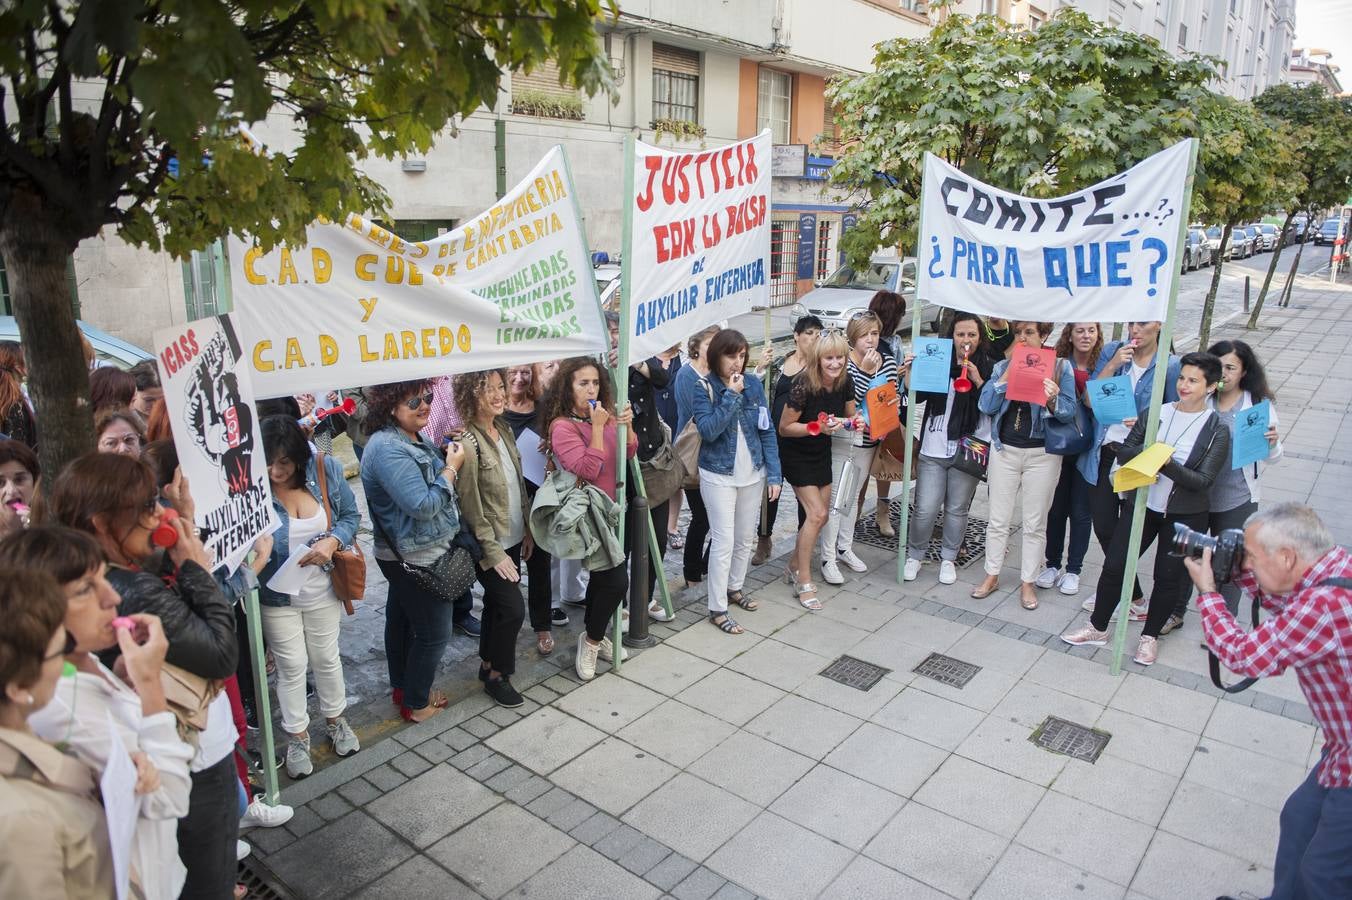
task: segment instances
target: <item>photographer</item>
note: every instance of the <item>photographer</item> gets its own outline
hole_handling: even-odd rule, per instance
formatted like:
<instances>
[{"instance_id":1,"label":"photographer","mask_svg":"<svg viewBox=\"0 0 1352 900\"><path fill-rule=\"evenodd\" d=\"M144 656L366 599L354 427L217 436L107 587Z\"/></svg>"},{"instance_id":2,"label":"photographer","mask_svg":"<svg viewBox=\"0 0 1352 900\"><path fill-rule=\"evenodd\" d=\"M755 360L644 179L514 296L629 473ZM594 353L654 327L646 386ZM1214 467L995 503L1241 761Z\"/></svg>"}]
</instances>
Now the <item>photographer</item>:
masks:
<instances>
[{"instance_id":1,"label":"photographer","mask_svg":"<svg viewBox=\"0 0 1352 900\"><path fill-rule=\"evenodd\" d=\"M1199 593L1197 604L1207 644L1223 665L1237 674L1257 677L1278 675L1292 666L1325 741L1320 762L1287 801L1280 816L1280 836L1274 866L1273 900L1296 898L1344 898L1352 896L1352 555L1335 545L1326 527L1308 506L1284 502L1251 516L1245 526L1243 552L1237 558L1234 584L1258 598L1273 615L1250 633L1240 630L1219 591L1210 548L1184 562Z\"/></svg>"}]
</instances>

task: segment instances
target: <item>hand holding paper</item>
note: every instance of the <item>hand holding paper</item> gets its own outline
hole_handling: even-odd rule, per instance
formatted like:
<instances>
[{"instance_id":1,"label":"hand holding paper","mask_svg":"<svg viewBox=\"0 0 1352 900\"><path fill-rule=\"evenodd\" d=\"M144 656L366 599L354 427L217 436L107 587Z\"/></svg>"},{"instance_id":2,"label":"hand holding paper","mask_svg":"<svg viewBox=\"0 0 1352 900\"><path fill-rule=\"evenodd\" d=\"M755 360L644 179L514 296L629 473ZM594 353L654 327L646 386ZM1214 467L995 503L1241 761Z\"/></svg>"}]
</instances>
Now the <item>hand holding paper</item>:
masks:
<instances>
[{"instance_id":1,"label":"hand holding paper","mask_svg":"<svg viewBox=\"0 0 1352 900\"><path fill-rule=\"evenodd\" d=\"M1122 376L1092 380L1087 383L1086 389L1095 417L1100 424L1109 425L1121 423L1126 419L1135 417L1137 413L1134 396L1129 376Z\"/></svg>"},{"instance_id":2,"label":"hand holding paper","mask_svg":"<svg viewBox=\"0 0 1352 900\"><path fill-rule=\"evenodd\" d=\"M915 357L911 368L910 383L918 392L948 393L953 346L953 339L941 338L920 338L915 341L914 348Z\"/></svg>"},{"instance_id":3,"label":"hand holding paper","mask_svg":"<svg viewBox=\"0 0 1352 900\"><path fill-rule=\"evenodd\" d=\"M1267 399L1247 409L1237 410L1235 415L1234 438L1232 445L1232 468L1240 468L1246 465L1267 459L1271 449L1267 434L1269 426L1271 405Z\"/></svg>"},{"instance_id":4,"label":"hand holding paper","mask_svg":"<svg viewBox=\"0 0 1352 900\"><path fill-rule=\"evenodd\" d=\"M1154 484L1163 465L1169 461L1174 451L1171 445L1161 442L1156 442L1120 468L1113 474L1113 489L1118 492L1129 491Z\"/></svg>"},{"instance_id":5,"label":"hand holding paper","mask_svg":"<svg viewBox=\"0 0 1352 900\"><path fill-rule=\"evenodd\" d=\"M1010 358L1006 396L1009 401L1022 401L1043 406L1047 404L1047 392L1044 381L1054 379L1055 351L1050 348L1031 348L1016 345Z\"/></svg>"}]
</instances>

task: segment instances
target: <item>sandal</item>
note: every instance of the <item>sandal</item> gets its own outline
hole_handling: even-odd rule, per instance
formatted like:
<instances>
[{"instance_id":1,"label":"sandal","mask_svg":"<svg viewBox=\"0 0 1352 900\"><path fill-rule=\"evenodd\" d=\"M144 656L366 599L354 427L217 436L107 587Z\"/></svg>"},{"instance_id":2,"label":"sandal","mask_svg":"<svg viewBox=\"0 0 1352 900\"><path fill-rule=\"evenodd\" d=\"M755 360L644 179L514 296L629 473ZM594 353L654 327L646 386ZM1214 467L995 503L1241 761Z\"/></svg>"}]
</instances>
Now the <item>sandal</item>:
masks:
<instances>
[{"instance_id":1,"label":"sandal","mask_svg":"<svg viewBox=\"0 0 1352 900\"><path fill-rule=\"evenodd\" d=\"M553 651L555 646L555 642L551 632L545 632L537 633L537 650L541 656L549 656Z\"/></svg>"},{"instance_id":2,"label":"sandal","mask_svg":"<svg viewBox=\"0 0 1352 900\"><path fill-rule=\"evenodd\" d=\"M817 590L816 586L811 582L795 582L793 587L796 599L802 607L811 611L821 611L822 605L816 596ZM805 599L804 594L812 594Z\"/></svg>"},{"instance_id":3,"label":"sandal","mask_svg":"<svg viewBox=\"0 0 1352 900\"><path fill-rule=\"evenodd\" d=\"M670 535L668 543L669 550L670 549L678 550L683 549L685 541L684 537L680 532Z\"/></svg>"},{"instance_id":4,"label":"sandal","mask_svg":"<svg viewBox=\"0 0 1352 900\"><path fill-rule=\"evenodd\" d=\"M1029 597L1025 596L1021 596L1020 602L1023 609L1028 610L1034 610L1038 608L1039 602L1036 596Z\"/></svg>"},{"instance_id":5,"label":"sandal","mask_svg":"<svg viewBox=\"0 0 1352 900\"><path fill-rule=\"evenodd\" d=\"M742 590L733 590L727 592L727 598L730 603L734 603L741 608L748 611L754 611L759 608L759 604L755 599L746 597Z\"/></svg>"},{"instance_id":6,"label":"sandal","mask_svg":"<svg viewBox=\"0 0 1352 900\"><path fill-rule=\"evenodd\" d=\"M738 623L725 613L711 613L708 620L716 627L728 634L741 634L745 631Z\"/></svg>"}]
</instances>

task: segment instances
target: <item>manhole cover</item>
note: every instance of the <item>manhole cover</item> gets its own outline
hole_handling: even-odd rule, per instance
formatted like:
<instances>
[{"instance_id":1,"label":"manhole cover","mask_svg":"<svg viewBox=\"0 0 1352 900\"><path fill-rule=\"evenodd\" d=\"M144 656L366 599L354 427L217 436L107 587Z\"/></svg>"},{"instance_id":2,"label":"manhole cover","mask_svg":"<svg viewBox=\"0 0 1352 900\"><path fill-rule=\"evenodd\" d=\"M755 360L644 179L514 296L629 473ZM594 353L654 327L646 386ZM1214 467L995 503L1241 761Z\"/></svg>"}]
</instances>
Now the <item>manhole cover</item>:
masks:
<instances>
[{"instance_id":1,"label":"manhole cover","mask_svg":"<svg viewBox=\"0 0 1352 900\"><path fill-rule=\"evenodd\" d=\"M987 520L969 515L955 564L960 568L965 568L985 556L985 536L988 526ZM897 537L883 537L877 527L876 512L859 516L856 525L856 539L866 544L895 552L897 548ZM944 513L940 511L926 548L925 561L938 563L941 558L941 541ZM901 499L891 500L889 512L895 530L900 525ZM915 513L912 505L912 521Z\"/></svg>"},{"instance_id":2,"label":"manhole cover","mask_svg":"<svg viewBox=\"0 0 1352 900\"><path fill-rule=\"evenodd\" d=\"M842 655L818 674L837 682L867 692L880 681L891 670L847 655Z\"/></svg>"},{"instance_id":3,"label":"manhole cover","mask_svg":"<svg viewBox=\"0 0 1352 900\"><path fill-rule=\"evenodd\" d=\"M1056 753L1092 763L1096 762L1111 737L1110 733L1090 728L1050 715L1030 736L1030 740L1038 746Z\"/></svg>"},{"instance_id":4,"label":"manhole cover","mask_svg":"<svg viewBox=\"0 0 1352 900\"><path fill-rule=\"evenodd\" d=\"M931 654L911 671L915 673L932 679L944 684L961 689L981 670L980 666L935 652Z\"/></svg>"},{"instance_id":5,"label":"manhole cover","mask_svg":"<svg viewBox=\"0 0 1352 900\"><path fill-rule=\"evenodd\" d=\"M237 874L237 882L244 885L247 890L246 897L250 900L291 900L291 895L278 887L273 877L260 862L250 857L239 863Z\"/></svg>"}]
</instances>

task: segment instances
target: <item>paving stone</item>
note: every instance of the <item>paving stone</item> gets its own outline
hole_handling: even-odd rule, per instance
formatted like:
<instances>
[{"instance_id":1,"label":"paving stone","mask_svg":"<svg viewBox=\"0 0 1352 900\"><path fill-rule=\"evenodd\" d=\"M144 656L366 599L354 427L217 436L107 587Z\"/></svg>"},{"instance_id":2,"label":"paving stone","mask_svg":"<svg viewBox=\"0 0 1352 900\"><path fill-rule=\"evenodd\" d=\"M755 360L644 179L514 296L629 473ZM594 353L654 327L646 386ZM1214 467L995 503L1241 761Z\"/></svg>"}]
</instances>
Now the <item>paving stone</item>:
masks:
<instances>
[{"instance_id":1,"label":"paving stone","mask_svg":"<svg viewBox=\"0 0 1352 900\"><path fill-rule=\"evenodd\" d=\"M544 686L560 695L568 693L580 686L580 683L576 681L561 675L556 675L549 678L543 682Z\"/></svg>"},{"instance_id":2,"label":"paving stone","mask_svg":"<svg viewBox=\"0 0 1352 900\"><path fill-rule=\"evenodd\" d=\"M459 726L444 733L439 739L456 752L462 751L477 742L477 738Z\"/></svg>"},{"instance_id":3,"label":"paving stone","mask_svg":"<svg viewBox=\"0 0 1352 900\"><path fill-rule=\"evenodd\" d=\"M697 868L696 863L677 853L672 853L647 872L644 878L662 890L671 890Z\"/></svg>"},{"instance_id":4,"label":"paving stone","mask_svg":"<svg viewBox=\"0 0 1352 900\"><path fill-rule=\"evenodd\" d=\"M1055 791L1136 820L1152 827L1157 826L1180 783L1178 776L1155 770L1146 758L1143 765L1105 753L1093 764L1071 759L1051 788Z\"/></svg>"},{"instance_id":5,"label":"paving stone","mask_svg":"<svg viewBox=\"0 0 1352 900\"><path fill-rule=\"evenodd\" d=\"M815 702L791 695L781 700L745 726L746 730L809 757L820 760L824 757L862 724L860 719L837 711Z\"/></svg>"},{"instance_id":6,"label":"paving stone","mask_svg":"<svg viewBox=\"0 0 1352 900\"><path fill-rule=\"evenodd\" d=\"M1056 792L1048 792L1019 832L1017 839L1020 844L1122 886L1129 884L1154 833L1153 827Z\"/></svg>"},{"instance_id":7,"label":"paving stone","mask_svg":"<svg viewBox=\"0 0 1352 900\"><path fill-rule=\"evenodd\" d=\"M914 795L915 800L956 819L1012 839L1042 798L1046 789L954 754L948 758Z\"/></svg>"},{"instance_id":8,"label":"paving stone","mask_svg":"<svg viewBox=\"0 0 1352 900\"><path fill-rule=\"evenodd\" d=\"M865 855L955 897L970 897L1008 845L1007 840L929 808L917 802L910 802L865 848Z\"/></svg>"},{"instance_id":9,"label":"paving stone","mask_svg":"<svg viewBox=\"0 0 1352 900\"><path fill-rule=\"evenodd\" d=\"M546 819L570 804L576 799L572 794L560 788L553 787L546 793L538 797L527 805L527 809L534 814Z\"/></svg>"},{"instance_id":10,"label":"paving stone","mask_svg":"<svg viewBox=\"0 0 1352 900\"><path fill-rule=\"evenodd\" d=\"M434 765L445 761L455 754L455 750L437 738L433 738L417 746L413 751Z\"/></svg>"},{"instance_id":11,"label":"paving stone","mask_svg":"<svg viewBox=\"0 0 1352 900\"><path fill-rule=\"evenodd\" d=\"M272 828L255 828L245 832L243 836L261 856L270 856L296 840L296 836L283 827L274 827Z\"/></svg>"},{"instance_id":12,"label":"paving stone","mask_svg":"<svg viewBox=\"0 0 1352 900\"><path fill-rule=\"evenodd\" d=\"M856 854L844 847L770 812L764 812L739 831L710 857L705 865L737 884L767 897L814 897L826 887Z\"/></svg>"},{"instance_id":13,"label":"paving stone","mask_svg":"<svg viewBox=\"0 0 1352 900\"><path fill-rule=\"evenodd\" d=\"M538 774L547 775L603 739L606 734L588 724L561 711L556 705L542 708L488 739L487 746Z\"/></svg>"},{"instance_id":14,"label":"paving stone","mask_svg":"<svg viewBox=\"0 0 1352 900\"><path fill-rule=\"evenodd\" d=\"M480 900L481 895L452 876L425 856L418 855L403 863L355 895L356 900L384 900L395 897L405 900Z\"/></svg>"},{"instance_id":15,"label":"paving stone","mask_svg":"<svg viewBox=\"0 0 1352 900\"><path fill-rule=\"evenodd\" d=\"M333 822L292 843L269 858L269 866L274 872L284 873L287 884L305 887L307 897L324 898L341 896L377 878L414 855L414 850L362 810L356 811ZM335 878L333 868L335 859L343 861L343 878Z\"/></svg>"},{"instance_id":16,"label":"paving stone","mask_svg":"<svg viewBox=\"0 0 1352 900\"><path fill-rule=\"evenodd\" d=\"M502 771L511 765L511 761L498 754L490 754L474 765L465 770L466 774L478 781L485 781Z\"/></svg>"},{"instance_id":17,"label":"paving stone","mask_svg":"<svg viewBox=\"0 0 1352 900\"><path fill-rule=\"evenodd\" d=\"M390 763L394 768L410 778L418 775L432 767L432 763L411 750L394 758Z\"/></svg>"},{"instance_id":18,"label":"paving stone","mask_svg":"<svg viewBox=\"0 0 1352 900\"><path fill-rule=\"evenodd\" d=\"M315 811L308 806L295 807L293 816L284 826L293 834L298 837L303 837L325 825L326 820Z\"/></svg>"},{"instance_id":19,"label":"paving stone","mask_svg":"<svg viewBox=\"0 0 1352 900\"><path fill-rule=\"evenodd\" d=\"M516 710L496 706L482 714L482 718L500 727L505 727L515 722L519 717Z\"/></svg>"},{"instance_id":20,"label":"paving stone","mask_svg":"<svg viewBox=\"0 0 1352 900\"><path fill-rule=\"evenodd\" d=\"M1009 848L987 877L975 896L976 900L1021 900L1034 897L1044 900L1116 900L1122 897L1122 887L1111 883L1083 868L1068 864L1016 844ZM1198 896L1194 894L1180 893L1174 888L1162 896Z\"/></svg>"},{"instance_id":21,"label":"paving stone","mask_svg":"<svg viewBox=\"0 0 1352 900\"><path fill-rule=\"evenodd\" d=\"M523 805L527 805L550 790L552 786L548 780L532 774L528 779L509 789L505 795L508 800Z\"/></svg>"},{"instance_id":22,"label":"paving stone","mask_svg":"<svg viewBox=\"0 0 1352 900\"><path fill-rule=\"evenodd\" d=\"M511 898L529 898L533 900L577 900L582 890L589 897L623 900L655 900L660 894L659 890L586 846L576 845L551 865L547 866L507 896Z\"/></svg>"},{"instance_id":23,"label":"paving stone","mask_svg":"<svg viewBox=\"0 0 1352 900\"><path fill-rule=\"evenodd\" d=\"M1265 712L1280 715L1287 701L1281 699L1261 692L1254 692L1253 698L1252 708Z\"/></svg>"},{"instance_id":24,"label":"paving stone","mask_svg":"<svg viewBox=\"0 0 1352 900\"><path fill-rule=\"evenodd\" d=\"M715 894L726 883L726 879L714 872L704 867L699 867L679 883L675 888L671 890L671 894L679 900L707 900Z\"/></svg>"},{"instance_id":25,"label":"paving stone","mask_svg":"<svg viewBox=\"0 0 1352 900\"><path fill-rule=\"evenodd\" d=\"M655 756L615 737L610 737L580 755L553 773L551 777L555 783L614 815L619 816L670 779L678 770Z\"/></svg>"},{"instance_id":26,"label":"paving stone","mask_svg":"<svg viewBox=\"0 0 1352 900\"><path fill-rule=\"evenodd\" d=\"M948 754L943 750L872 723L866 722L826 757L824 762L838 770L902 796L910 797L940 765Z\"/></svg>"},{"instance_id":27,"label":"paving stone","mask_svg":"<svg viewBox=\"0 0 1352 900\"><path fill-rule=\"evenodd\" d=\"M1269 868L1248 863L1243 860L1160 830L1156 833L1130 885L1133 889L1151 897L1210 897L1222 894L1234 896L1266 896L1272 888L1273 874Z\"/></svg>"},{"instance_id":28,"label":"paving stone","mask_svg":"<svg viewBox=\"0 0 1352 900\"><path fill-rule=\"evenodd\" d=\"M980 711L908 686L878 712L869 717L871 721L897 732L947 750L953 750L966 739L984 718Z\"/></svg>"},{"instance_id":29,"label":"paving stone","mask_svg":"<svg viewBox=\"0 0 1352 900\"><path fill-rule=\"evenodd\" d=\"M598 729L609 733L613 733L634 721L666 699L662 695L622 678L609 677L597 679L584 688L558 700L554 708L570 714Z\"/></svg>"},{"instance_id":30,"label":"paving stone","mask_svg":"<svg viewBox=\"0 0 1352 900\"><path fill-rule=\"evenodd\" d=\"M677 851L695 860L703 860L742 829L758 812L758 808L726 791L685 773L681 773L637 805L623 817L623 821Z\"/></svg>"},{"instance_id":31,"label":"paving stone","mask_svg":"<svg viewBox=\"0 0 1352 900\"><path fill-rule=\"evenodd\" d=\"M1238 693L1224 693L1220 699L1233 706L1252 707L1256 695L1248 691Z\"/></svg>"},{"instance_id":32,"label":"paving stone","mask_svg":"<svg viewBox=\"0 0 1352 900\"><path fill-rule=\"evenodd\" d=\"M363 778L357 778L338 788L339 793L350 802L358 807L363 806L382 795L384 791Z\"/></svg>"},{"instance_id":33,"label":"paving stone","mask_svg":"<svg viewBox=\"0 0 1352 900\"><path fill-rule=\"evenodd\" d=\"M1204 738L1184 774L1184 779L1280 811L1290 794L1307 778L1308 772L1304 764L1305 750L1297 750L1288 759L1299 760L1299 764Z\"/></svg>"},{"instance_id":34,"label":"paving stone","mask_svg":"<svg viewBox=\"0 0 1352 900\"><path fill-rule=\"evenodd\" d=\"M721 667L677 695L678 700L697 709L704 711L736 726L743 726L787 694L783 691L739 673Z\"/></svg>"},{"instance_id":35,"label":"paving stone","mask_svg":"<svg viewBox=\"0 0 1352 900\"><path fill-rule=\"evenodd\" d=\"M593 848L606 857L616 860L638 844L644 837L643 833L627 825L622 824L604 837L592 844Z\"/></svg>"},{"instance_id":36,"label":"paving stone","mask_svg":"<svg viewBox=\"0 0 1352 900\"><path fill-rule=\"evenodd\" d=\"M561 695L542 684L535 685L523 692L523 696L533 700L543 705L547 705L556 699Z\"/></svg>"},{"instance_id":37,"label":"paving stone","mask_svg":"<svg viewBox=\"0 0 1352 900\"><path fill-rule=\"evenodd\" d=\"M427 850L427 855L463 879L473 888L488 897L498 897L547 867L576 844L574 840L514 804L501 804L466 827L436 843ZM522 852L504 852L505 840Z\"/></svg>"},{"instance_id":38,"label":"paving stone","mask_svg":"<svg viewBox=\"0 0 1352 900\"><path fill-rule=\"evenodd\" d=\"M326 821L332 821L351 811L354 806L336 792L324 796L313 801L305 807L311 809Z\"/></svg>"},{"instance_id":39,"label":"paving stone","mask_svg":"<svg viewBox=\"0 0 1352 900\"><path fill-rule=\"evenodd\" d=\"M982 722L955 751L963 757L1045 787L1051 783L1064 767L1068 758L1042 749L1029 741L1029 728L991 716Z\"/></svg>"},{"instance_id":40,"label":"paving stone","mask_svg":"<svg viewBox=\"0 0 1352 900\"><path fill-rule=\"evenodd\" d=\"M483 744L475 744L450 759L450 764L457 769L464 771L493 755L493 751Z\"/></svg>"},{"instance_id":41,"label":"paving stone","mask_svg":"<svg viewBox=\"0 0 1352 900\"><path fill-rule=\"evenodd\" d=\"M528 770L510 763L506 768L487 780L485 784L491 789L501 793L505 793L534 777Z\"/></svg>"},{"instance_id":42,"label":"paving stone","mask_svg":"<svg viewBox=\"0 0 1352 900\"><path fill-rule=\"evenodd\" d=\"M947 896L907 876L863 856L857 856L820 896L821 900L901 900L947 900Z\"/></svg>"},{"instance_id":43,"label":"paving stone","mask_svg":"<svg viewBox=\"0 0 1352 900\"><path fill-rule=\"evenodd\" d=\"M591 846L622 826L619 820L604 811L600 811L570 831L570 836L581 843Z\"/></svg>"},{"instance_id":44,"label":"paving stone","mask_svg":"<svg viewBox=\"0 0 1352 900\"><path fill-rule=\"evenodd\" d=\"M443 764L413 779L367 806L367 812L420 849L425 848L499 803L499 797L464 774Z\"/></svg>"},{"instance_id":45,"label":"paving stone","mask_svg":"<svg viewBox=\"0 0 1352 900\"><path fill-rule=\"evenodd\" d=\"M580 824L596 812L596 808L584 800L578 798L548 817L549 823L562 830L568 831Z\"/></svg>"},{"instance_id":46,"label":"paving stone","mask_svg":"<svg viewBox=\"0 0 1352 900\"><path fill-rule=\"evenodd\" d=\"M502 727L493 721L482 716L479 716L468 720L460 726L463 729L479 739L485 739L496 733Z\"/></svg>"},{"instance_id":47,"label":"paving stone","mask_svg":"<svg viewBox=\"0 0 1352 900\"><path fill-rule=\"evenodd\" d=\"M1216 704L1216 700L1194 691L1140 677L1134 673L1127 675L1120 688L1109 702L1109 706L1144 718L1197 734L1201 733Z\"/></svg>"},{"instance_id":48,"label":"paving stone","mask_svg":"<svg viewBox=\"0 0 1352 900\"><path fill-rule=\"evenodd\" d=\"M688 768L691 773L760 807L767 806L815 766L812 759L743 731L738 731Z\"/></svg>"}]
</instances>

